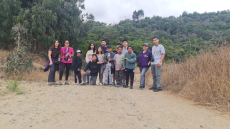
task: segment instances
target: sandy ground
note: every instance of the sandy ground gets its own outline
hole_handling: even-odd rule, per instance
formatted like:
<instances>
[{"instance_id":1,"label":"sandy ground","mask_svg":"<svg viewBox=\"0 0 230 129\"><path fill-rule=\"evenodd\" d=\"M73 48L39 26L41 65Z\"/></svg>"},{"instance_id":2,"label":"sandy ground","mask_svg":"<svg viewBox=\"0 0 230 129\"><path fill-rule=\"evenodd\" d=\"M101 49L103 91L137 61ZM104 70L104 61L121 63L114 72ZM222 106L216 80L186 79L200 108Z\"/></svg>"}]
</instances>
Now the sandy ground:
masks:
<instances>
[{"instance_id":1,"label":"sandy ground","mask_svg":"<svg viewBox=\"0 0 230 129\"><path fill-rule=\"evenodd\" d=\"M47 84L37 83L32 83L30 84L21 84L25 87L27 87L27 92L23 95L12 95L0 96L0 129L81 129L201 129L230 129L230 118L227 116L223 116L218 112L206 109L193 104L189 101L187 101L169 94L165 91L156 93L147 89L139 90L136 84L133 89L118 88L111 86L83 86L73 85L57 87L47 86Z\"/></svg>"}]
</instances>

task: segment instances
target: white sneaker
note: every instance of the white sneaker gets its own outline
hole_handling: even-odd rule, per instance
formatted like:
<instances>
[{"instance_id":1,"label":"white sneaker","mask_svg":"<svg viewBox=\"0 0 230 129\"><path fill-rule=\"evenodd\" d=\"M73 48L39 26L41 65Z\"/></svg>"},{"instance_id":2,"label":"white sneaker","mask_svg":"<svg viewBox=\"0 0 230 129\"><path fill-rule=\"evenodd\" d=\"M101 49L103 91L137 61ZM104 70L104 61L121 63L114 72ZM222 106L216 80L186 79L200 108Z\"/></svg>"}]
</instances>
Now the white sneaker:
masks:
<instances>
[{"instance_id":1,"label":"white sneaker","mask_svg":"<svg viewBox=\"0 0 230 129\"><path fill-rule=\"evenodd\" d=\"M79 85L79 83L74 83L77 85Z\"/></svg>"},{"instance_id":2,"label":"white sneaker","mask_svg":"<svg viewBox=\"0 0 230 129\"><path fill-rule=\"evenodd\" d=\"M96 84L99 86L100 84L101 83Z\"/></svg>"},{"instance_id":3,"label":"white sneaker","mask_svg":"<svg viewBox=\"0 0 230 129\"><path fill-rule=\"evenodd\" d=\"M102 86L104 84L101 83L98 85Z\"/></svg>"}]
</instances>

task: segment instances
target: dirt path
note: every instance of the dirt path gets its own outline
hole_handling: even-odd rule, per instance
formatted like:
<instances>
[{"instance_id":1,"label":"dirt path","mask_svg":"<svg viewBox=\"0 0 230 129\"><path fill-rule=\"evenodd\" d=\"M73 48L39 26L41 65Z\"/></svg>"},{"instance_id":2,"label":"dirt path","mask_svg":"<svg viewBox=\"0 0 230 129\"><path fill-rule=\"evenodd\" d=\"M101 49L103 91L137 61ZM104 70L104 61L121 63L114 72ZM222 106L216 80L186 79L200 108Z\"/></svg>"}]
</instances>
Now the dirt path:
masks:
<instances>
[{"instance_id":1,"label":"dirt path","mask_svg":"<svg viewBox=\"0 0 230 129\"><path fill-rule=\"evenodd\" d=\"M0 96L0 129L28 129L32 128L37 129L114 129L190 129L230 129L230 118L225 116L221 116L216 112L195 106L188 102L163 92L155 93L146 89L144 90L139 90L136 85L133 90L106 86L78 86L74 85L57 87L48 87L46 84L27 84L30 88L25 95L14 95Z\"/></svg>"}]
</instances>

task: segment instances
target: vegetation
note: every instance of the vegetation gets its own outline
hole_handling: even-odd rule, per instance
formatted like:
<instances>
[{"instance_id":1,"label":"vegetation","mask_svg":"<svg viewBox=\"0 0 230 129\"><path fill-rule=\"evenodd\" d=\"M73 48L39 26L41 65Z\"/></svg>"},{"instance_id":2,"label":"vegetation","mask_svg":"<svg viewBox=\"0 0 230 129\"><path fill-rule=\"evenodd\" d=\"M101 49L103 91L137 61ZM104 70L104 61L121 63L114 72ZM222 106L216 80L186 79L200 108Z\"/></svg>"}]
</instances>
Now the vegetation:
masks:
<instances>
[{"instance_id":1,"label":"vegetation","mask_svg":"<svg viewBox=\"0 0 230 129\"><path fill-rule=\"evenodd\" d=\"M11 92L15 92L17 95L22 94L24 93L19 87L20 82L19 84L18 79L19 78L12 79L14 78L10 77L10 80L6 81L6 83L5 84L7 89Z\"/></svg>"}]
</instances>

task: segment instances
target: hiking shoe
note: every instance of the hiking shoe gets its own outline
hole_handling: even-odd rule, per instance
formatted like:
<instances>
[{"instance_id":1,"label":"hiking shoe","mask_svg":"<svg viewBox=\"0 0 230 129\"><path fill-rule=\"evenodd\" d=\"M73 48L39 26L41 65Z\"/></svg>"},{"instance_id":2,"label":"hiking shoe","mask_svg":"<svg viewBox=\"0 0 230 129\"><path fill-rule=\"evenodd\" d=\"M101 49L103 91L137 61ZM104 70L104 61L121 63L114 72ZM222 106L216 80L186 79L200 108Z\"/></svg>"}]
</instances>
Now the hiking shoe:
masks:
<instances>
[{"instance_id":1,"label":"hiking shoe","mask_svg":"<svg viewBox=\"0 0 230 129\"><path fill-rule=\"evenodd\" d=\"M85 83L88 85L89 85L89 82Z\"/></svg>"},{"instance_id":2,"label":"hiking shoe","mask_svg":"<svg viewBox=\"0 0 230 129\"><path fill-rule=\"evenodd\" d=\"M164 91L162 89L158 89L158 91Z\"/></svg>"},{"instance_id":3,"label":"hiking shoe","mask_svg":"<svg viewBox=\"0 0 230 129\"><path fill-rule=\"evenodd\" d=\"M83 83L80 85L87 85L87 83Z\"/></svg>"},{"instance_id":4,"label":"hiking shoe","mask_svg":"<svg viewBox=\"0 0 230 129\"><path fill-rule=\"evenodd\" d=\"M157 88L156 87L153 87L149 88L149 90L153 90Z\"/></svg>"},{"instance_id":5,"label":"hiking shoe","mask_svg":"<svg viewBox=\"0 0 230 129\"><path fill-rule=\"evenodd\" d=\"M50 82L49 81L48 86L52 86L53 84L54 83Z\"/></svg>"},{"instance_id":6,"label":"hiking shoe","mask_svg":"<svg viewBox=\"0 0 230 129\"><path fill-rule=\"evenodd\" d=\"M133 86L130 86L130 89L133 89Z\"/></svg>"},{"instance_id":7,"label":"hiking shoe","mask_svg":"<svg viewBox=\"0 0 230 129\"><path fill-rule=\"evenodd\" d=\"M101 83L98 85L102 86L104 84Z\"/></svg>"},{"instance_id":8,"label":"hiking shoe","mask_svg":"<svg viewBox=\"0 0 230 129\"><path fill-rule=\"evenodd\" d=\"M59 85L62 85L62 82L59 82Z\"/></svg>"},{"instance_id":9,"label":"hiking shoe","mask_svg":"<svg viewBox=\"0 0 230 129\"><path fill-rule=\"evenodd\" d=\"M54 82L53 81L53 85L58 85L58 83Z\"/></svg>"},{"instance_id":10,"label":"hiking shoe","mask_svg":"<svg viewBox=\"0 0 230 129\"><path fill-rule=\"evenodd\" d=\"M124 88L128 88L130 86L127 85L123 85Z\"/></svg>"},{"instance_id":11,"label":"hiking shoe","mask_svg":"<svg viewBox=\"0 0 230 129\"><path fill-rule=\"evenodd\" d=\"M154 92L158 92L160 90L157 89L153 89Z\"/></svg>"},{"instance_id":12,"label":"hiking shoe","mask_svg":"<svg viewBox=\"0 0 230 129\"><path fill-rule=\"evenodd\" d=\"M69 83L67 82L65 82L65 85L69 85Z\"/></svg>"},{"instance_id":13,"label":"hiking shoe","mask_svg":"<svg viewBox=\"0 0 230 129\"><path fill-rule=\"evenodd\" d=\"M101 83L96 84L99 86L100 84Z\"/></svg>"},{"instance_id":14,"label":"hiking shoe","mask_svg":"<svg viewBox=\"0 0 230 129\"><path fill-rule=\"evenodd\" d=\"M105 82L103 85L107 86L107 84Z\"/></svg>"}]
</instances>

